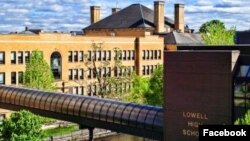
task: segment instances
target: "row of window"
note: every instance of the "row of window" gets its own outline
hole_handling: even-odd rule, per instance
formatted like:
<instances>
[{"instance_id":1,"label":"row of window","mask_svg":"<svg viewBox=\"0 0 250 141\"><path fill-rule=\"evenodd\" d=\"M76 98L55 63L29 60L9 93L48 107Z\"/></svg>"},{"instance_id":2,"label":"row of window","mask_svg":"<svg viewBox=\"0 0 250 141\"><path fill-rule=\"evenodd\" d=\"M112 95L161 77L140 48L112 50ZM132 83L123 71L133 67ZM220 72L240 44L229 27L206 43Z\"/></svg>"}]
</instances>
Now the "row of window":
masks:
<instances>
[{"instance_id":1,"label":"row of window","mask_svg":"<svg viewBox=\"0 0 250 141\"><path fill-rule=\"evenodd\" d=\"M133 50L122 50L121 52L115 51L115 56L114 58L116 61L118 56L119 60L135 60L135 51Z\"/></svg>"},{"instance_id":2,"label":"row of window","mask_svg":"<svg viewBox=\"0 0 250 141\"><path fill-rule=\"evenodd\" d=\"M27 63L29 61L30 57L30 52L28 51L24 51L26 52L22 51L19 51L15 52L17 51L12 51L10 55L11 60L11 64L20 64ZM5 64L6 60L5 62L5 52L0 52L0 64Z\"/></svg>"},{"instance_id":3,"label":"row of window","mask_svg":"<svg viewBox=\"0 0 250 141\"><path fill-rule=\"evenodd\" d=\"M19 84L23 84L23 78L24 80L23 75L24 74L21 70L20 72L11 72L11 84L14 85ZM5 84L5 73L4 72L0 72L0 84Z\"/></svg>"},{"instance_id":4,"label":"row of window","mask_svg":"<svg viewBox=\"0 0 250 141\"><path fill-rule=\"evenodd\" d=\"M70 88L69 93L71 94L84 95L84 87L82 86L78 86L80 87L74 87Z\"/></svg>"},{"instance_id":5,"label":"row of window","mask_svg":"<svg viewBox=\"0 0 250 141\"><path fill-rule=\"evenodd\" d=\"M142 74L145 75L151 75L153 72L158 66L156 65L144 65L142 69Z\"/></svg>"},{"instance_id":6,"label":"row of window","mask_svg":"<svg viewBox=\"0 0 250 141\"><path fill-rule=\"evenodd\" d=\"M151 59L149 60L157 59L161 59L162 58L161 55L161 50L143 50L142 59L144 60L148 60Z\"/></svg>"},{"instance_id":7,"label":"row of window","mask_svg":"<svg viewBox=\"0 0 250 141\"><path fill-rule=\"evenodd\" d=\"M114 89L117 93L121 93L128 92L132 87L132 83L119 83L121 84L117 84ZM87 88L87 94L90 96L96 96L100 95L100 86L98 85L88 85ZM111 93L112 86L110 84L109 86L103 87L103 91L102 89L103 92Z\"/></svg>"},{"instance_id":8,"label":"row of window","mask_svg":"<svg viewBox=\"0 0 250 141\"><path fill-rule=\"evenodd\" d=\"M131 73L135 71L135 66L129 66L131 67L119 68L115 68L114 72L114 76L116 77L121 76L125 76L133 74Z\"/></svg>"}]
</instances>

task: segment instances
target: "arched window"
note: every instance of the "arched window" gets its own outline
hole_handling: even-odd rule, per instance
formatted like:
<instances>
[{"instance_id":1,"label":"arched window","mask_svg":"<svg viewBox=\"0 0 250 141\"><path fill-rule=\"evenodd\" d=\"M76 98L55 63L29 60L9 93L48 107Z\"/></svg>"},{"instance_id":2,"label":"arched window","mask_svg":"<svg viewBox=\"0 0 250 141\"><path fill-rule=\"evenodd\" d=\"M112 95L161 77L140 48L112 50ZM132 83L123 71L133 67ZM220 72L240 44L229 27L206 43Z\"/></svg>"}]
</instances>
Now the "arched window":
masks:
<instances>
[{"instance_id":1,"label":"arched window","mask_svg":"<svg viewBox=\"0 0 250 141\"><path fill-rule=\"evenodd\" d=\"M61 79L61 72L62 68L61 63L62 65L61 61L62 63L61 58L61 56L59 52L54 52L53 54L52 52L51 59L51 69L55 79Z\"/></svg>"}]
</instances>

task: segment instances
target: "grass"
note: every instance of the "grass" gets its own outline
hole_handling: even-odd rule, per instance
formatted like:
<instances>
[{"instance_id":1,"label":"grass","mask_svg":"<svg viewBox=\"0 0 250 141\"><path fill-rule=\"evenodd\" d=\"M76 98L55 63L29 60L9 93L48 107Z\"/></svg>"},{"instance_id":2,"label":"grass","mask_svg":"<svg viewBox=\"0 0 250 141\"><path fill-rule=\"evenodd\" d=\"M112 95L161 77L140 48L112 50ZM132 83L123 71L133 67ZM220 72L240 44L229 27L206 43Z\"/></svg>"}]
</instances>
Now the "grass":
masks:
<instances>
[{"instance_id":1,"label":"grass","mask_svg":"<svg viewBox=\"0 0 250 141\"><path fill-rule=\"evenodd\" d=\"M68 134L74 131L79 130L79 126L77 125L69 125L71 126L63 127L59 127L57 128L44 130L44 138L50 137L53 136Z\"/></svg>"}]
</instances>

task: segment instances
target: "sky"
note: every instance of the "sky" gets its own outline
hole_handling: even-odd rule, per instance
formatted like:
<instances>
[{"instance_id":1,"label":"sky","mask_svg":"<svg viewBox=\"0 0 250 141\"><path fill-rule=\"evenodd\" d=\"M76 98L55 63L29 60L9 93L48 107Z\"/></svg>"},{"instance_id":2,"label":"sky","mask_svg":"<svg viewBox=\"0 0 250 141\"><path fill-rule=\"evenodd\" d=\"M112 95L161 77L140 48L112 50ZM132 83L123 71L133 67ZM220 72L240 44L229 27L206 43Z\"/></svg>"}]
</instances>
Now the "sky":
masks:
<instances>
[{"instance_id":1,"label":"sky","mask_svg":"<svg viewBox=\"0 0 250 141\"><path fill-rule=\"evenodd\" d=\"M154 0L0 0L0 33L5 33L17 31L23 31L25 27L42 29L45 31L61 31L65 32L74 31L79 31L90 24L90 20L89 7L94 5L101 6L101 18L105 18L111 14L111 8L117 7L124 8L135 3L140 3L152 9ZM180 3L185 4L185 24L186 24L197 32L202 23L214 19L218 19L224 22L227 28L235 27L239 30L250 30L250 0L165 0L165 15L173 20L174 14L174 3Z\"/></svg>"}]
</instances>

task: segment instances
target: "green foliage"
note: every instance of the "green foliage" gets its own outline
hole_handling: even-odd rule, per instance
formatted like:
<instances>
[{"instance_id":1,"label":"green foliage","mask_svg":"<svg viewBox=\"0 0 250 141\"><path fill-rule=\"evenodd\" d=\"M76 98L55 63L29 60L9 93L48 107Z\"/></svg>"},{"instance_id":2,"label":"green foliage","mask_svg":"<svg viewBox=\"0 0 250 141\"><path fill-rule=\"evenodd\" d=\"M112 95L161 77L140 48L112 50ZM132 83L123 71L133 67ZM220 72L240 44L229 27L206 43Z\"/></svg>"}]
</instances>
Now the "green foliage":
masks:
<instances>
[{"instance_id":1,"label":"green foliage","mask_svg":"<svg viewBox=\"0 0 250 141\"><path fill-rule=\"evenodd\" d=\"M1 138L5 141L40 141L42 137L43 133L41 129L41 123L40 118L30 112L23 110L23 111L12 113L9 119L4 119L0 129L1 129Z\"/></svg>"},{"instance_id":2,"label":"green foliage","mask_svg":"<svg viewBox=\"0 0 250 141\"><path fill-rule=\"evenodd\" d=\"M120 99L127 102L131 102L141 104L145 104L146 102L146 98L145 100L144 94L148 91L149 87L149 80L148 78L144 78L144 77L133 74L133 78L132 83L133 81L133 87L129 93L122 95L124 96Z\"/></svg>"},{"instance_id":3,"label":"green foliage","mask_svg":"<svg viewBox=\"0 0 250 141\"><path fill-rule=\"evenodd\" d=\"M203 40L204 40L207 45L234 45L234 41L235 31L236 31L235 27L231 27L228 31L225 27L224 23L218 20L213 20L208 22L207 22L203 24L200 28L200 31L202 35Z\"/></svg>"},{"instance_id":4,"label":"green foliage","mask_svg":"<svg viewBox=\"0 0 250 141\"><path fill-rule=\"evenodd\" d=\"M250 125L250 111L249 109L247 113L246 113L244 117L240 118L235 121L235 125Z\"/></svg>"},{"instance_id":5,"label":"green foliage","mask_svg":"<svg viewBox=\"0 0 250 141\"><path fill-rule=\"evenodd\" d=\"M212 26L212 27L215 26L218 28L222 29L226 29L224 23L219 20L213 20L203 23L199 30L199 32L204 33L206 33L210 30L208 28Z\"/></svg>"},{"instance_id":6,"label":"green foliage","mask_svg":"<svg viewBox=\"0 0 250 141\"><path fill-rule=\"evenodd\" d=\"M37 117L39 117L42 124L50 124L56 122L56 119L49 118L40 116Z\"/></svg>"},{"instance_id":7,"label":"green foliage","mask_svg":"<svg viewBox=\"0 0 250 141\"><path fill-rule=\"evenodd\" d=\"M60 127L52 129L48 129L44 131L44 138L54 136L66 134L71 133L71 132L79 130L79 126L77 125L73 125L65 127Z\"/></svg>"},{"instance_id":8,"label":"green foliage","mask_svg":"<svg viewBox=\"0 0 250 141\"><path fill-rule=\"evenodd\" d=\"M147 92L145 94L146 103L150 105L155 105L162 106L163 104L163 66L161 65L160 64L156 70L155 70L150 78L149 83L149 88Z\"/></svg>"},{"instance_id":9,"label":"green foliage","mask_svg":"<svg viewBox=\"0 0 250 141\"><path fill-rule=\"evenodd\" d=\"M36 51L32 52L30 60L26 66L26 70L24 76L24 84L26 87L38 89L47 90L51 90L51 91L55 89L53 84L54 80L53 74L52 73L50 67L44 59L43 57L43 53L39 51Z\"/></svg>"}]
</instances>

